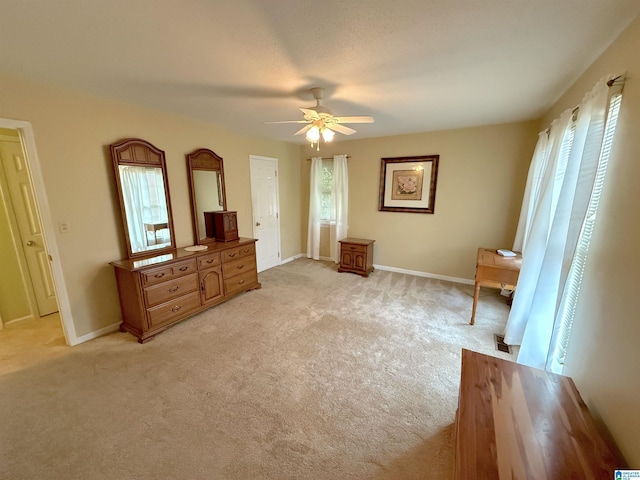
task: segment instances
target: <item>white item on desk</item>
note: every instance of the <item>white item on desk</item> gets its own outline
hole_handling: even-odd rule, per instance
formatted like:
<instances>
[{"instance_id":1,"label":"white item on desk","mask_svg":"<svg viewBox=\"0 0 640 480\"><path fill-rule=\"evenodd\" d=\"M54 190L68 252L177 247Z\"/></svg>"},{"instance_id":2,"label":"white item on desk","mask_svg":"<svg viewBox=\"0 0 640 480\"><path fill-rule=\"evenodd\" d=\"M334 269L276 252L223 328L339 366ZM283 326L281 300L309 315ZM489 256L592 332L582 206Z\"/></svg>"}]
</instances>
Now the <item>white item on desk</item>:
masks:
<instances>
[{"instance_id":1,"label":"white item on desk","mask_svg":"<svg viewBox=\"0 0 640 480\"><path fill-rule=\"evenodd\" d=\"M500 255L506 257L513 257L517 254L512 251L507 249L498 249L496 252Z\"/></svg>"}]
</instances>

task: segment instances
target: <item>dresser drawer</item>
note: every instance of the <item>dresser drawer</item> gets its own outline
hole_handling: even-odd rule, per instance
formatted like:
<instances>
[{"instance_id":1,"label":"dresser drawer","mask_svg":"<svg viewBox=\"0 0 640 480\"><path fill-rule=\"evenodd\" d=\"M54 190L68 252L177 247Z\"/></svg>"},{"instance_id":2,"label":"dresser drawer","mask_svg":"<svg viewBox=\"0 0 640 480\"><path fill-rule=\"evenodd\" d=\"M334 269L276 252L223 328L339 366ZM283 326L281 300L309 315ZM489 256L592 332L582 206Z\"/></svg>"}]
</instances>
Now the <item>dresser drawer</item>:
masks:
<instances>
[{"instance_id":1,"label":"dresser drawer","mask_svg":"<svg viewBox=\"0 0 640 480\"><path fill-rule=\"evenodd\" d=\"M255 246L252 242L251 244L241 246L226 250L222 251L222 263L225 263L240 259L240 258L245 257L252 255L255 255Z\"/></svg>"},{"instance_id":2,"label":"dresser drawer","mask_svg":"<svg viewBox=\"0 0 640 480\"><path fill-rule=\"evenodd\" d=\"M143 285L151 285L166 281L181 276L196 272L196 266L195 259L191 259L186 261L185 261L141 272L142 281Z\"/></svg>"},{"instance_id":3,"label":"dresser drawer","mask_svg":"<svg viewBox=\"0 0 640 480\"><path fill-rule=\"evenodd\" d=\"M239 275L248 271L256 269L256 260L254 255L249 257L245 257L228 263L223 264L222 269L223 275L225 279L230 278L234 276Z\"/></svg>"},{"instance_id":4,"label":"dresser drawer","mask_svg":"<svg viewBox=\"0 0 640 480\"><path fill-rule=\"evenodd\" d=\"M241 274L224 280L225 295L228 295L244 289L249 285L253 283L257 283L257 270L252 270Z\"/></svg>"},{"instance_id":5,"label":"dresser drawer","mask_svg":"<svg viewBox=\"0 0 640 480\"><path fill-rule=\"evenodd\" d=\"M198 270L202 270L219 265L221 262L219 253L215 253L203 256L198 258Z\"/></svg>"},{"instance_id":6,"label":"dresser drawer","mask_svg":"<svg viewBox=\"0 0 640 480\"><path fill-rule=\"evenodd\" d=\"M197 274L195 273L189 275L175 278L175 279L145 288L144 291L145 302L148 308L149 307L157 305L191 292L198 290L198 285Z\"/></svg>"},{"instance_id":7,"label":"dresser drawer","mask_svg":"<svg viewBox=\"0 0 640 480\"><path fill-rule=\"evenodd\" d=\"M196 291L173 300L164 304L148 309L148 314L149 328L151 329L174 322L185 317L190 313L200 310L200 293Z\"/></svg>"}]
</instances>

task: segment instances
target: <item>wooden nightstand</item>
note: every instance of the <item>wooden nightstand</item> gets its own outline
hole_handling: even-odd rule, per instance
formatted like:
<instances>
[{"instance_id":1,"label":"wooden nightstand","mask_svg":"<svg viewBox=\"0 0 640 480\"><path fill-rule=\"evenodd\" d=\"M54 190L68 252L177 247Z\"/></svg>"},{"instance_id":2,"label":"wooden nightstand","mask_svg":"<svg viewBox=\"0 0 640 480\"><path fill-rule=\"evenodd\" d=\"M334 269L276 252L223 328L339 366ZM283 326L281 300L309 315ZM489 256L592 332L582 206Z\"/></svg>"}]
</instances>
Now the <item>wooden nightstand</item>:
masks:
<instances>
[{"instance_id":1,"label":"wooden nightstand","mask_svg":"<svg viewBox=\"0 0 640 480\"><path fill-rule=\"evenodd\" d=\"M374 270L373 263L373 246L374 240L351 238L346 238L340 241L340 264L337 272L351 272L366 277Z\"/></svg>"}]
</instances>

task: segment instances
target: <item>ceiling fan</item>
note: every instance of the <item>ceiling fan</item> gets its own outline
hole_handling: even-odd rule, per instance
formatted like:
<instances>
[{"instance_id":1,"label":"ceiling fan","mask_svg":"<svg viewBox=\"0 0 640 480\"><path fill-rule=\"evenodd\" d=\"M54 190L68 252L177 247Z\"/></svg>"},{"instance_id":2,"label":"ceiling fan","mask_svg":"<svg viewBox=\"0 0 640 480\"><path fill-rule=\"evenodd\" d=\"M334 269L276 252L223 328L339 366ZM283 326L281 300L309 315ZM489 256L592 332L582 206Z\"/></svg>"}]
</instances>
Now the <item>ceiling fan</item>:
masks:
<instances>
[{"instance_id":1,"label":"ceiling fan","mask_svg":"<svg viewBox=\"0 0 640 480\"><path fill-rule=\"evenodd\" d=\"M321 137L325 142L332 141L335 132L347 135L351 135L357 131L343 124L350 123L373 123L374 119L370 116L359 116L339 117L333 116L331 110L321 105L320 103L325 88L315 87L310 89L313 96L316 101L316 107L300 108L303 114L304 120L265 122L274 124L281 123L302 123L307 124L295 133L295 135L306 134L306 139L310 142L312 147L316 146L319 151L319 144Z\"/></svg>"}]
</instances>

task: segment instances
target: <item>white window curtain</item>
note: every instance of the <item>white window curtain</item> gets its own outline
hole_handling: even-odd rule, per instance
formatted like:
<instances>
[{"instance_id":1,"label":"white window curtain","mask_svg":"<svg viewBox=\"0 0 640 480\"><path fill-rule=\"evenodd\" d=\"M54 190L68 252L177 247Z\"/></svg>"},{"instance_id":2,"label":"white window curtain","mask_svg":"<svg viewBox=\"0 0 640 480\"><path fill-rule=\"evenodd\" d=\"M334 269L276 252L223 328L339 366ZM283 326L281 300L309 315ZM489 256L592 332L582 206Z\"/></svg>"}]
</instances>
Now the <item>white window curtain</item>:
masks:
<instances>
[{"instance_id":1,"label":"white window curtain","mask_svg":"<svg viewBox=\"0 0 640 480\"><path fill-rule=\"evenodd\" d=\"M603 79L587 94L578 108L574 129L571 110L567 110L552 124L547 139L545 133L540 135L530 170L514 249L523 251L523 260L517 289L505 332L505 344L521 345L518 357L518 363L544 369L553 369L551 355L554 349L554 333L560 320L559 308L593 189L603 140L608 100L607 79Z\"/></svg>"},{"instance_id":2,"label":"white window curtain","mask_svg":"<svg viewBox=\"0 0 640 480\"><path fill-rule=\"evenodd\" d=\"M335 263L339 263L339 241L347 237L348 221L348 172L347 159L346 155L334 155L333 175L331 203L330 242L330 257Z\"/></svg>"},{"instance_id":3,"label":"white window curtain","mask_svg":"<svg viewBox=\"0 0 640 480\"><path fill-rule=\"evenodd\" d=\"M310 196L309 209L308 230L307 253L307 257L315 260L319 260L320 242L321 214L322 180L322 157L313 157L311 161L310 184Z\"/></svg>"},{"instance_id":4,"label":"white window curtain","mask_svg":"<svg viewBox=\"0 0 640 480\"><path fill-rule=\"evenodd\" d=\"M348 171L346 155L334 155L333 160L330 216L329 220L330 257L334 262L339 263L339 241L347 237L348 219ZM307 257L319 260L320 256L321 209L322 195L322 157L314 157L311 161L310 184L310 195L307 252Z\"/></svg>"},{"instance_id":5,"label":"white window curtain","mask_svg":"<svg viewBox=\"0 0 640 480\"><path fill-rule=\"evenodd\" d=\"M166 205L162 172L159 168L150 168L130 166L120 166L121 182L128 227L130 244L133 253L147 250L149 246L145 224L164 223L169 219ZM164 229L157 232L156 236L153 240L154 244L160 245L170 242L168 229Z\"/></svg>"}]
</instances>

